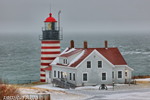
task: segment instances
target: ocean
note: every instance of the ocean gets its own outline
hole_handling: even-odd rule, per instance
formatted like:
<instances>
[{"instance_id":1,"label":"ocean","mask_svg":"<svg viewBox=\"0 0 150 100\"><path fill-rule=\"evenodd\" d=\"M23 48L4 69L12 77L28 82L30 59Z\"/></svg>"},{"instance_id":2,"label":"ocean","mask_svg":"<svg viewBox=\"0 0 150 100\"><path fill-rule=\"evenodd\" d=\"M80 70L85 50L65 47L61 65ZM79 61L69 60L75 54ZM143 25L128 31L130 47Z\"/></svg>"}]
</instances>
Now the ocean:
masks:
<instances>
[{"instance_id":1,"label":"ocean","mask_svg":"<svg viewBox=\"0 0 150 100\"><path fill-rule=\"evenodd\" d=\"M40 58L41 43L39 39L39 35L43 33L34 34L30 33L31 34L22 33L20 34L0 34L0 78L4 79L5 80L40 80ZM108 47L118 47L118 48L129 66L134 69L132 75L150 75L150 34L112 34L88 33L64 33L63 38L61 42L61 50L62 52L65 48L70 46L70 40L74 40L75 46L75 48L82 48L83 46L83 41L87 41L88 43L88 47L104 47L104 41L107 40L108 42Z\"/></svg>"}]
</instances>

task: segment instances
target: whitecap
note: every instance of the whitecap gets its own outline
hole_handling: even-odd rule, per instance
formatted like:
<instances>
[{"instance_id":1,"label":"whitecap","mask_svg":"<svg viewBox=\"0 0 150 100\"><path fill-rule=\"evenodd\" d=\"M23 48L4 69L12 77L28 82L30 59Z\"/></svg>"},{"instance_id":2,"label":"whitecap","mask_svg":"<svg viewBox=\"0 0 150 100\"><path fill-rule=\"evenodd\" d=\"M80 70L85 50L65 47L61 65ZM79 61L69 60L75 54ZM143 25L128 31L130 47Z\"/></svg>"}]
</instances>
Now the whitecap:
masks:
<instances>
[{"instance_id":1,"label":"whitecap","mask_svg":"<svg viewBox=\"0 0 150 100\"><path fill-rule=\"evenodd\" d=\"M150 52L142 52L142 54L150 54Z\"/></svg>"},{"instance_id":2,"label":"whitecap","mask_svg":"<svg viewBox=\"0 0 150 100\"><path fill-rule=\"evenodd\" d=\"M122 55L133 54L141 54L142 52L129 51L127 52L121 52Z\"/></svg>"}]
</instances>

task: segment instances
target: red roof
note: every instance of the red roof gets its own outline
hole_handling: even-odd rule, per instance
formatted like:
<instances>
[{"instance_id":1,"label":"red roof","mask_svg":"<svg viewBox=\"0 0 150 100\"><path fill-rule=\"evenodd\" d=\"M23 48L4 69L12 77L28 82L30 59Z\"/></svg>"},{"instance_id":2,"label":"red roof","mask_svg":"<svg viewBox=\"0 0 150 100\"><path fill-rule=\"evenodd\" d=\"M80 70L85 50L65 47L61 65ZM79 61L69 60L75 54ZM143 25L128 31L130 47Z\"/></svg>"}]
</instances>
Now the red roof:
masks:
<instances>
[{"instance_id":1,"label":"red roof","mask_svg":"<svg viewBox=\"0 0 150 100\"><path fill-rule=\"evenodd\" d=\"M52 69L52 67L50 66L44 69L45 70L51 71Z\"/></svg>"},{"instance_id":2,"label":"red roof","mask_svg":"<svg viewBox=\"0 0 150 100\"><path fill-rule=\"evenodd\" d=\"M82 51L84 49L78 49L74 50L70 52L60 55L60 57L68 57L73 55L77 53ZM67 49L67 51L68 51L68 50Z\"/></svg>"},{"instance_id":3,"label":"red roof","mask_svg":"<svg viewBox=\"0 0 150 100\"><path fill-rule=\"evenodd\" d=\"M76 61L72 64L71 63L70 67L75 67L80 63L91 53L92 53L92 51L96 50L102 55L109 61L114 65L127 65L127 64L120 52L117 47L112 47L114 48L106 48L108 49L104 48L89 48L85 49L81 48L83 49L79 48L76 48L74 49L83 50L81 51L85 50L83 55ZM67 56L71 56L71 54L74 54L70 52L70 55L69 53L65 55ZM58 63L57 65L59 65Z\"/></svg>"},{"instance_id":4,"label":"red roof","mask_svg":"<svg viewBox=\"0 0 150 100\"><path fill-rule=\"evenodd\" d=\"M51 16L47 18L44 22L58 22L54 19L56 18L53 18L51 12L49 15Z\"/></svg>"}]
</instances>

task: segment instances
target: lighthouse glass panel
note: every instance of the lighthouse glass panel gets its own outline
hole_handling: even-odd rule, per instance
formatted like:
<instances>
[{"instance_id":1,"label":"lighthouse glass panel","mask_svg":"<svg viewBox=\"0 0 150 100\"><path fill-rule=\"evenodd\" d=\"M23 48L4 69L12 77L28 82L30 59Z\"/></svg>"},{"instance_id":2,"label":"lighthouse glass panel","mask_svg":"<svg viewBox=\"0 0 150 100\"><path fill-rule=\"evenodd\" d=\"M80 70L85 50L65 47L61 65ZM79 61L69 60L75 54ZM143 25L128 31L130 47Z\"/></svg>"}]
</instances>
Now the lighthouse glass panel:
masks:
<instances>
[{"instance_id":1,"label":"lighthouse glass panel","mask_svg":"<svg viewBox=\"0 0 150 100\"><path fill-rule=\"evenodd\" d=\"M54 22L46 22L45 25L45 30L55 30L56 28L56 23Z\"/></svg>"}]
</instances>

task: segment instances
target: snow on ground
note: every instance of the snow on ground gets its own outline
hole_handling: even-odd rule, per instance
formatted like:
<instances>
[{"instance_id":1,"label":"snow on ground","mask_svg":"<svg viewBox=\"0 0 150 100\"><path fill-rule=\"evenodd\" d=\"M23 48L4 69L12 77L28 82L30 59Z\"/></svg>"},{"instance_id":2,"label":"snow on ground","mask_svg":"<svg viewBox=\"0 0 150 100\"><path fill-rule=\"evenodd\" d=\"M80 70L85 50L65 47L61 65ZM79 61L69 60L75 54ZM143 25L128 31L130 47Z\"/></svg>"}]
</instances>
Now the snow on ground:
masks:
<instances>
[{"instance_id":1,"label":"snow on ground","mask_svg":"<svg viewBox=\"0 0 150 100\"><path fill-rule=\"evenodd\" d=\"M142 92L138 93L140 92L136 93L121 93L108 95L104 95L106 96L101 98L102 99L106 99L111 100L109 99L119 100L117 99L126 100L150 100L150 92L143 92L145 93Z\"/></svg>"},{"instance_id":2,"label":"snow on ground","mask_svg":"<svg viewBox=\"0 0 150 100\"><path fill-rule=\"evenodd\" d=\"M54 86L52 85L54 84L45 84L41 85L33 86L35 87L48 89L57 90L65 91L65 89L63 88L58 87Z\"/></svg>"},{"instance_id":3,"label":"snow on ground","mask_svg":"<svg viewBox=\"0 0 150 100\"><path fill-rule=\"evenodd\" d=\"M129 87L129 84L115 84L114 91L112 86L107 86L108 90L99 90L99 86L101 85L93 86L76 87L75 89L66 89L55 86L52 85L54 84L49 84L35 85L31 87L20 87L20 90L22 94L34 94L43 93L50 94L52 100L88 100L86 99L91 100L108 99L106 100L113 99L123 99L136 100L134 99L146 100L150 98L150 84L149 82L150 78L146 78L148 79L137 79L135 80L145 81L143 82L148 81L147 84L136 84L138 85L131 84ZM148 90L143 92L144 89L148 89Z\"/></svg>"},{"instance_id":4,"label":"snow on ground","mask_svg":"<svg viewBox=\"0 0 150 100\"><path fill-rule=\"evenodd\" d=\"M137 81L150 81L150 78L145 78L143 79L134 79Z\"/></svg>"},{"instance_id":5,"label":"snow on ground","mask_svg":"<svg viewBox=\"0 0 150 100\"><path fill-rule=\"evenodd\" d=\"M85 98L85 96L77 94L69 93L68 93L63 90L66 90L61 88L55 87L53 87L52 84L42 84L44 85L39 85L31 87L19 87L20 92L22 95L31 94L50 94L50 96L51 100L82 100L80 99Z\"/></svg>"},{"instance_id":6,"label":"snow on ground","mask_svg":"<svg viewBox=\"0 0 150 100\"><path fill-rule=\"evenodd\" d=\"M147 87L145 87L145 84L133 85L132 83L130 86L127 84L115 84L115 91L113 91L113 87L111 86L107 86L108 88L108 90L99 90L99 85L95 86L91 86L77 87L74 89L65 89L53 86L52 84L45 84L43 85L33 86L36 87L48 89L59 90L66 92L68 92L63 94L64 93L59 94L59 95L55 93L56 94L51 94L51 96L52 100L78 100L76 99L80 100L84 100L88 99L91 100L108 99L108 100L111 99L138 99L143 100L144 97L144 99L145 100L146 100L145 98L150 98L150 94L149 96L150 91L148 92L138 92L136 91L140 91L145 88L150 88L150 84L147 84ZM108 96L108 94L110 91L111 93ZM135 91L132 90L137 90ZM93 93L91 94L88 93ZM91 99L88 98L93 98ZM126 92L127 91L129 92Z\"/></svg>"},{"instance_id":7,"label":"snow on ground","mask_svg":"<svg viewBox=\"0 0 150 100\"><path fill-rule=\"evenodd\" d=\"M76 87L75 90L99 90L99 85L95 86L88 86L80 87ZM108 89L113 88L112 86L107 86Z\"/></svg>"},{"instance_id":8,"label":"snow on ground","mask_svg":"<svg viewBox=\"0 0 150 100\"><path fill-rule=\"evenodd\" d=\"M35 87L49 89L54 90L58 90L65 91L69 89L66 89L62 88L52 85L54 84L45 84L43 85L38 85L33 87ZM81 87L77 87L73 90L98 90L99 89L99 85L95 86L87 86ZM107 86L108 89L113 88L112 86ZM124 85L125 85L125 84L124 83ZM70 88L70 90L71 90L71 89Z\"/></svg>"},{"instance_id":9,"label":"snow on ground","mask_svg":"<svg viewBox=\"0 0 150 100\"><path fill-rule=\"evenodd\" d=\"M115 86L121 86L126 85L128 84L115 84Z\"/></svg>"}]
</instances>

